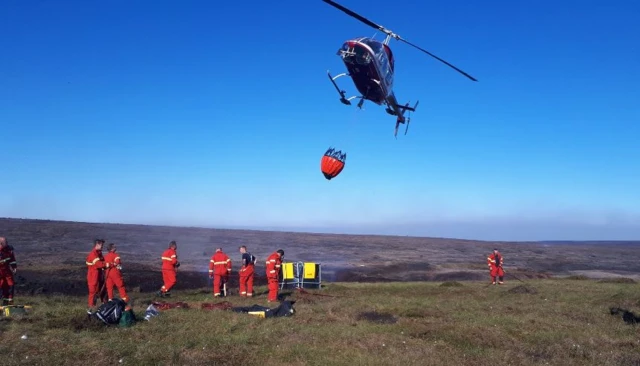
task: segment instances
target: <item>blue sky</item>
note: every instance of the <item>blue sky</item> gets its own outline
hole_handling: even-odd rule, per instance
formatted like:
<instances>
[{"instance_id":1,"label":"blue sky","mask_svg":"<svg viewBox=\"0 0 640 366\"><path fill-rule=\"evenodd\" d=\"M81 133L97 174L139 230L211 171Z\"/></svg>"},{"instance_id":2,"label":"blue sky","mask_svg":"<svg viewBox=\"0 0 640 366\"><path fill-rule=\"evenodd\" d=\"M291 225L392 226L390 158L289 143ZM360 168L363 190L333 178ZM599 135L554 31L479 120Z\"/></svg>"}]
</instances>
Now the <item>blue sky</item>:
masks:
<instances>
[{"instance_id":1,"label":"blue sky","mask_svg":"<svg viewBox=\"0 0 640 366\"><path fill-rule=\"evenodd\" d=\"M274 2L150 1L5 1L0 3L0 128L2 132L0 216L93 221L291 229L456 237L497 240L580 239L640 239L640 42L640 5L632 1L582 1L490 2L397 0L391 8L386 1L340 0L344 5L456 65L480 80L476 84L417 50L398 42L391 43L396 57L395 92L401 102L421 100L407 135L393 136L394 119L371 102L361 112L341 104L325 73L345 71L336 52L346 38L374 35L376 31L318 0ZM348 152L346 168L334 181L325 180L319 169L321 156L330 145ZM352 81L342 78L341 88L354 92Z\"/></svg>"}]
</instances>

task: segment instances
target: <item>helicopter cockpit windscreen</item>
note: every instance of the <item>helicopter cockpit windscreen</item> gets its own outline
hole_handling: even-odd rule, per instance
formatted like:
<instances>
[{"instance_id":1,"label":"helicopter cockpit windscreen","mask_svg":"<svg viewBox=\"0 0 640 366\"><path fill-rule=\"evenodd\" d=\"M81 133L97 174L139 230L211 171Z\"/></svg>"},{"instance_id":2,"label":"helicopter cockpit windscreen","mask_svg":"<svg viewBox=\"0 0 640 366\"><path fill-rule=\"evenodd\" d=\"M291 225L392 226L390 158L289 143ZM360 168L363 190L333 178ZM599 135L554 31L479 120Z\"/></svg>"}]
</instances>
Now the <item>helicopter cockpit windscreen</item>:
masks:
<instances>
[{"instance_id":1,"label":"helicopter cockpit windscreen","mask_svg":"<svg viewBox=\"0 0 640 366\"><path fill-rule=\"evenodd\" d=\"M381 43L373 40L371 39L366 39L366 38L361 40L361 42L365 44L371 48L376 55L377 56L378 56L384 52L383 47Z\"/></svg>"}]
</instances>

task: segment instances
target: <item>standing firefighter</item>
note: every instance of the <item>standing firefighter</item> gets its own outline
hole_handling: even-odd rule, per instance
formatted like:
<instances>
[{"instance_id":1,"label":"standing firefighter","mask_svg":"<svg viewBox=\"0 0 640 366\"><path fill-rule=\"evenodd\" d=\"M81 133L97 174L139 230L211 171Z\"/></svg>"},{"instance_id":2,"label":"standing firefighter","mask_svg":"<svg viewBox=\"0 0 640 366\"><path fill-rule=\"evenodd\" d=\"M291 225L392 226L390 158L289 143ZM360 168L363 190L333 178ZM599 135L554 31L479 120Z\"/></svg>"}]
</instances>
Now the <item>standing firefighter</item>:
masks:
<instances>
[{"instance_id":1,"label":"standing firefighter","mask_svg":"<svg viewBox=\"0 0 640 366\"><path fill-rule=\"evenodd\" d=\"M8 242L5 237L0 237L0 287L2 291L2 305L13 305L14 285L14 275L17 270L17 264L12 246L8 244Z\"/></svg>"},{"instance_id":2,"label":"standing firefighter","mask_svg":"<svg viewBox=\"0 0 640 366\"><path fill-rule=\"evenodd\" d=\"M164 251L161 258L162 260L162 265L163 285L157 293L158 296L170 296L170 292L171 288L175 285L176 281L176 275L177 269L180 265L180 262L178 261L176 249L177 249L177 245L175 241L171 241L169 244L169 248Z\"/></svg>"},{"instance_id":3,"label":"standing firefighter","mask_svg":"<svg viewBox=\"0 0 640 366\"><path fill-rule=\"evenodd\" d=\"M114 298L114 287L117 287L120 296L123 301L128 302L129 300L127 296L122 274L121 260L120 256L116 252L116 245L113 243L109 243L107 247L108 253L104 256L106 264L106 287L109 301Z\"/></svg>"},{"instance_id":4,"label":"standing firefighter","mask_svg":"<svg viewBox=\"0 0 640 366\"><path fill-rule=\"evenodd\" d=\"M266 273L268 284L268 302L273 302L277 301L278 289L278 278L283 257L284 257L284 252L282 249L278 249L277 251L273 253L267 258L266 263Z\"/></svg>"},{"instance_id":5,"label":"standing firefighter","mask_svg":"<svg viewBox=\"0 0 640 366\"><path fill-rule=\"evenodd\" d=\"M493 286L496 284L496 277L498 277L498 284L504 284L503 280L504 272L503 267L504 259L497 249L494 249L492 254L489 255L487 259Z\"/></svg>"},{"instance_id":6,"label":"standing firefighter","mask_svg":"<svg viewBox=\"0 0 640 366\"><path fill-rule=\"evenodd\" d=\"M256 257L247 252L246 246L242 245L239 249L242 254L241 263L241 267L239 275L240 297L253 297L253 286L254 274Z\"/></svg>"},{"instance_id":7,"label":"standing firefighter","mask_svg":"<svg viewBox=\"0 0 640 366\"><path fill-rule=\"evenodd\" d=\"M211 257L209 265L209 274L210 278L213 278L213 292L215 297L220 296L222 291L226 297L226 287L232 267L231 260L227 254L222 251L222 248L217 248L213 256Z\"/></svg>"},{"instance_id":8,"label":"standing firefighter","mask_svg":"<svg viewBox=\"0 0 640 366\"><path fill-rule=\"evenodd\" d=\"M89 293L88 300L88 313L92 313L96 305L96 296L99 296L103 304L107 302L106 296L103 296L104 292L104 274L105 262L102 253L102 249L104 241L100 239L96 239L94 242L94 246L91 252L87 256L86 260L87 270L87 281Z\"/></svg>"}]
</instances>

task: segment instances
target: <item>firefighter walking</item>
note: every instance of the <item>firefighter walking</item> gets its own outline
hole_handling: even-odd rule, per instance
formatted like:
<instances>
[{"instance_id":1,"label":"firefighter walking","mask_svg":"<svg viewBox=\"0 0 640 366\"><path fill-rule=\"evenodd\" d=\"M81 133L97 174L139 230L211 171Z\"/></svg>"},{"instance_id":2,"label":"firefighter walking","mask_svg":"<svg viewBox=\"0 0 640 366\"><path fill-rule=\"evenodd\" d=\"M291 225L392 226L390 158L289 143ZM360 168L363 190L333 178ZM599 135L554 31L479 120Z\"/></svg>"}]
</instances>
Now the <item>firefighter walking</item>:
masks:
<instances>
[{"instance_id":1,"label":"firefighter walking","mask_svg":"<svg viewBox=\"0 0 640 366\"><path fill-rule=\"evenodd\" d=\"M176 283L176 277L177 269L180 265L177 255L177 244L174 240L169 243L169 248L164 251L161 257L162 261L162 267L163 285L160 290L156 294L159 296L170 296L170 291Z\"/></svg>"},{"instance_id":2,"label":"firefighter walking","mask_svg":"<svg viewBox=\"0 0 640 366\"><path fill-rule=\"evenodd\" d=\"M268 284L268 302L276 302L278 299L278 278L280 271L281 266L284 255L284 251L282 249L278 249L278 250L267 257L266 264L266 273Z\"/></svg>"},{"instance_id":3,"label":"firefighter walking","mask_svg":"<svg viewBox=\"0 0 640 366\"><path fill-rule=\"evenodd\" d=\"M209 265L209 275L213 280L213 293L215 298L221 296L222 291L226 297L226 284L228 281L232 268L231 260L227 254L222 251L222 248L216 248L215 254L211 257Z\"/></svg>"},{"instance_id":4,"label":"firefighter walking","mask_svg":"<svg viewBox=\"0 0 640 366\"><path fill-rule=\"evenodd\" d=\"M104 241L100 239L96 239L94 242L94 246L91 252L86 256L87 274L87 281L89 294L88 297L88 313L91 314L96 305L96 296L100 296L102 303L106 303L107 301L104 291L104 275L105 261L102 253L102 249Z\"/></svg>"},{"instance_id":5,"label":"firefighter walking","mask_svg":"<svg viewBox=\"0 0 640 366\"><path fill-rule=\"evenodd\" d=\"M255 265L256 257L247 252L247 248L243 244L239 249L242 255L241 260L241 268L239 272L239 288L241 297L253 297L253 285L255 269Z\"/></svg>"},{"instance_id":6,"label":"firefighter walking","mask_svg":"<svg viewBox=\"0 0 640 366\"><path fill-rule=\"evenodd\" d=\"M496 276L498 279L498 284L503 284L504 269L503 271L504 258L497 249L494 249L492 253L488 256L487 260L491 278L493 285L496 285Z\"/></svg>"},{"instance_id":7,"label":"firefighter walking","mask_svg":"<svg viewBox=\"0 0 640 366\"><path fill-rule=\"evenodd\" d=\"M0 237L0 287L2 291L2 305L13 305L14 287L14 276L17 270L17 263L13 249L5 237Z\"/></svg>"},{"instance_id":8,"label":"firefighter walking","mask_svg":"<svg viewBox=\"0 0 640 366\"><path fill-rule=\"evenodd\" d=\"M115 243L109 243L107 247L108 254L104 255L106 271L105 278L106 276L106 287L109 301L114 298L114 287L117 287L121 299L126 302L129 301L123 279L120 255L116 251L117 249Z\"/></svg>"}]
</instances>

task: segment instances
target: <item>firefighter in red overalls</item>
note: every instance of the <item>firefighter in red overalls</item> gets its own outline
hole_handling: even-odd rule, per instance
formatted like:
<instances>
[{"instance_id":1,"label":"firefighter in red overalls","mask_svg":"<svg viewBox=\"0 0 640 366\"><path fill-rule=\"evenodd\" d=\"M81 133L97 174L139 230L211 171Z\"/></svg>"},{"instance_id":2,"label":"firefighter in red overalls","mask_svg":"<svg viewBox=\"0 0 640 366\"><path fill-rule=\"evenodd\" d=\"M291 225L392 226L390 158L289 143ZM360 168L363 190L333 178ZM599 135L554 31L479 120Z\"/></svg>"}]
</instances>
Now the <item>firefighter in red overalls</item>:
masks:
<instances>
[{"instance_id":1,"label":"firefighter in red overalls","mask_svg":"<svg viewBox=\"0 0 640 366\"><path fill-rule=\"evenodd\" d=\"M106 270L106 284L108 299L111 300L114 298L114 287L117 287L119 293L122 300L126 302L129 301L123 279L122 273L121 260L120 256L116 252L116 245L113 243L109 243L107 247L108 252L104 257Z\"/></svg>"},{"instance_id":2,"label":"firefighter in red overalls","mask_svg":"<svg viewBox=\"0 0 640 366\"><path fill-rule=\"evenodd\" d=\"M221 248L217 248L216 251L210 260L209 267L209 274L210 278L213 278L213 289L214 297L220 297L224 287L224 294L226 297L226 284L228 281L232 266L231 260L228 255L223 252Z\"/></svg>"},{"instance_id":3,"label":"firefighter in red overalls","mask_svg":"<svg viewBox=\"0 0 640 366\"><path fill-rule=\"evenodd\" d=\"M284 252L281 248L268 257L266 261L266 273L268 284L268 302L273 302L277 301L278 289L278 280L281 266L284 255Z\"/></svg>"},{"instance_id":4,"label":"firefighter in red overalls","mask_svg":"<svg viewBox=\"0 0 640 366\"><path fill-rule=\"evenodd\" d=\"M253 297L253 284L255 269L255 262L256 258L248 252L246 246L242 245L239 249L242 254L241 265L239 276L240 296L243 297Z\"/></svg>"},{"instance_id":5,"label":"firefighter in red overalls","mask_svg":"<svg viewBox=\"0 0 640 366\"><path fill-rule=\"evenodd\" d=\"M94 242L94 249L86 256L87 274L87 281L89 293L88 300L88 307L89 305L88 313L91 314L96 304L96 296L100 296L102 303L106 303L108 300L104 291L104 273L105 263L102 251L104 240L96 239Z\"/></svg>"},{"instance_id":6,"label":"firefighter in red overalls","mask_svg":"<svg viewBox=\"0 0 640 366\"><path fill-rule=\"evenodd\" d=\"M175 285L176 281L176 277L177 269L180 265L177 256L177 244L174 240L169 243L169 248L164 251L161 258L162 260L162 265L163 285L160 290L156 294L159 296L170 296L170 292L171 288Z\"/></svg>"},{"instance_id":7,"label":"firefighter in red overalls","mask_svg":"<svg viewBox=\"0 0 640 366\"><path fill-rule=\"evenodd\" d=\"M13 305L14 285L14 275L17 270L17 264L13 248L8 242L5 237L0 237L0 287L2 291L2 305Z\"/></svg>"},{"instance_id":8,"label":"firefighter in red overalls","mask_svg":"<svg viewBox=\"0 0 640 366\"><path fill-rule=\"evenodd\" d=\"M503 267L504 259L497 249L494 249L492 254L489 255L487 259L493 286L496 284L496 277L498 277L498 284L504 284L503 280L504 272Z\"/></svg>"}]
</instances>

